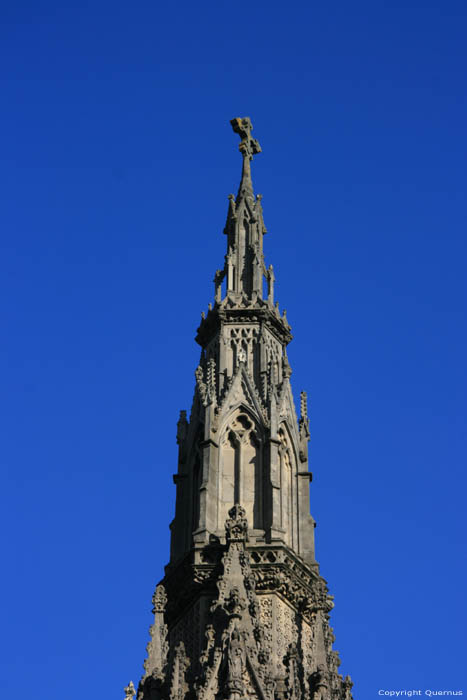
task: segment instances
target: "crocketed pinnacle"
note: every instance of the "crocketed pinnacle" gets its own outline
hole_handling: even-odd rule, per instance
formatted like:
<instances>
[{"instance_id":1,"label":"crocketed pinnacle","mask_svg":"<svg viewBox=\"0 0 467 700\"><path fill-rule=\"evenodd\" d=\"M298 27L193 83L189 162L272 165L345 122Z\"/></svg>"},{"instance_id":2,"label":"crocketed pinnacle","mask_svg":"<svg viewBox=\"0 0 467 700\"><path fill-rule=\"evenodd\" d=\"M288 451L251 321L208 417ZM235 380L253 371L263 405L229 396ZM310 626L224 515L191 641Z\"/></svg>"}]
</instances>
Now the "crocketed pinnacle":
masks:
<instances>
[{"instance_id":1,"label":"crocketed pinnacle","mask_svg":"<svg viewBox=\"0 0 467 700\"><path fill-rule=\"evenodd\" d=\"M261 152L261 148L257 140L251 137L252 125L249 117L231 119L232 128L241 138L239 149L243 157L242 175L237 196L229 195L229 207L226 225L224 231L227 236L227 249L224 270L216 272L216 302L221 303L221 283L226 277L226 295L231 303L242 304L246 300L255 303L262 298L263 277L269 280L264 262L263 249L263 236L266 231L263 220L261 202L261 196L254 197L252 184L250 162L255 154Z\"/></svg>"}]
</instances>

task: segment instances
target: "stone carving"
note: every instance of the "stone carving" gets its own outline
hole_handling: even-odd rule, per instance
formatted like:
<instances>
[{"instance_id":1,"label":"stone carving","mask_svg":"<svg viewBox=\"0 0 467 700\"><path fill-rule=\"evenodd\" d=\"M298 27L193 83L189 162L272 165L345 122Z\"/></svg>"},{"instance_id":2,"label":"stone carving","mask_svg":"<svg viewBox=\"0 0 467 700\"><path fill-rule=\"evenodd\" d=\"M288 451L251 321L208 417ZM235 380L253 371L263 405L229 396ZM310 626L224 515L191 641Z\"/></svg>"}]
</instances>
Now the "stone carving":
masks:
<instances>
[{"instance_id":1,"label":"stone carving","mask_svg":"<svg viewBox=\"0 0 467 700\"><path fill-rule=\"evenodd\" d=\"M253 128L251 121L249 117L237 118L231 120L231 124L234 131L241 136L241 142L239 145L239 149L243 156L251 160L254 155L261 152L261 148L258 141L250 136Z\"/></svg>"},{"instance_id":2,"label":"stone carving","mask_svg":"<svg viewBox=\"0 0 467 700\"><path fill-rule=\"evenodd\" d=\"M211 653L214 647L215 639L216 635L214 626L211 624L206 625L205 635L206 641L204 650L200 657L200 662L205 668L208 664L211 656Z\"/></svg>"},{"instance_id":3,"label":"stone carving","mask_svg":"<svg viewBox=\"0 0 467 700\"><path fill-rule=\"evenodd\" d=\"M295 611L288 605L281 600L275 599L273 605L274 616L276 628L276 652L278 660L284 664L290 649L290 644L295 644L298 638L298 631ZM280 630L280 635L277 634L277 630Z\"/></svg>"},{"instance_id":4,"label":"stone carving","mask_svg":"<svg viewBox=\"0 0 467 700\"><path fill-rule=\"evenodd\" d=\"M284 353L283 359L282 362L282 374L285 379L290 379L291 373L292 375L292 370L290 365L288 361L287 355Z\"/></svg>"},{"instance_id":5,"label":"stone carving","mask_svg":"<svg viewBox=\"0 0 467 700\"><path fill-rule=\"evenodd\" d=\"M124 688L125 696L125 700L132 700L132 699L136 694L135 688L133 683L134 682L130 681L127 687Z\"/></svg>"},{"instance_id":6,"label":"stone carving","mask_svg":"<svg viewBox=\"0 0 467 700\"><path fill-rule=\"evenodd\" d=\"M263 644L265 652L268 658L272 658L275 633L274 625L275 619L273 613L272 596L258 596L259 606L259 624L263 632Z\"/></svg>"},{"instance_id":7,"label":"stone carving","mask_svg":"<svg viewBox=\"0 0 467 700\"><path fill-rule=\"evenodd\" d=\"M353 683L351 679L350 675L347 675L344 680L343 683L343 688L344 692L342 700L352 700L351 690L353 686Z\"/></svg>"},{"instance_id":8,"label":"stone carving","mask_svg":"<svg viewBox=\"0 0 467 700\"><path fill-rule=\"evenodd\" d=\"M236 618L241 618L241 612L245 609L246 605L242 599L241 599L239 591L237 587L233 587L224 603L224 608L228 614L231 619Z\"/></svg>"},{"instance_id":9,"label":"stone carving","mask_svg":"<svg viewBox=\"0 0 467 700\"><path fill-rule=\"evenodd\" d=\"M247 355L245 349L242 347L241 347L238 352L238 356L237 354L239 364L241 363L246 364L247 359Z\"/></svg>"},{"instance_id":10,"label":"stone carving","mask_svg":"<svg viewBox=\"0 0 467 700\"><path fill-rule=\"evenodd\" d=\"M210 403L215 402L216 398L216 364L214 358L210 358L208 362L207 369L207 397Z\"/></svg>"},{"instance_id":11,"label":"stone carving","mask_svg":"<svg viewBox=\"0 0 467 700\"><path fill-rule=\"evenodd\" d=\"M316 625L315 621L311 622L304 617L302 617L301 624L301 646L303 658L303 671L305 683L306 683L313 669L314 663L314 659L316 658L317 644L315 629Z\"/></svg>"},{"instance_id":12,"label":"stone carving","mask_svg":"<svg viewBox=\"0 0 467 700\"><path fill-rule=\"evenodd\" d=\"M250 565L248 554L245 549L248 524L244 509L238 504L230 509L229 516L225 524L227 548L222 559L222 572L217 583L218 593L210 607L210 620L204 650L201 657L203 671L196 683L198 698L211 698L217 693L216 688L221 690L225 697L238 700L246 694L260 695L263 700L271 700L267 690L270 677L264 666L269 660L265 649L260 618L260 606L255 594L255 584Z\"/></svg>"},{"instance_id":13,"label":"stone carving","mask_svg":"<svg viewBox=\"0 0 467 700\"><path fill-rule=\"evenodd\" d=\"M323 665L319 664L316 671L312 674L311 681L312 696L312 700L330 700L329 689L329 680L328 675Z\"/></svg>"},{"instance_id":14,"label":"stone carving","mask_svg":"<svg viewBox=\"0 0 467 700\"><path fill-rule=\"evenodd\" d=\"M246 513L244 508L238 504L235 504L229 511L229 518L225 524L226 538L228 542L240 541L245 542L248 538L248 523L246 517L245 518Z\"/></svg>"},{"instance_id":15,"label":"stone carving","mask_svg":"<svg viewBox=\"0 0 467 700\"><path fill-rule=\"evenodd\" d=\"M285 684L286 684L286 691L285 695L288 700L299 700L302 696L299 671L300 661L299 654L295 642L292 642L288 647L287 652L284 658L284 662L287 672Z\"/></svg>"},{"instance_id":16,"label":"stone carving","mask_svg":"<svg viewBox=\"0 0 467 700\"><path fill-rule=\"evenodd\" d=\"M163 585L159 584L156 588L152 601L153 603L154 623L150 629L150 640L147 646L147 657L144 663L145 675L146 677L150 676L155 679L163 680L167 661L168 650L167 629L164 618L167 601L167 597L165 589Z\"/></svg>"},{"instance_id":17,"label":"stone carving","mask_svg":"<svg viewBox=\"0 0 467 700\"><path fill-rule=\"evenodd\" d=\"M329 607L328 596L322 592L320 581L315 582L303 580L297 571L297 575L288 569L284 568L277 568L270 566L265 567L259 566L253 572L256 582L256 590L259 592L277 592L284 598L308 620L313 621L315 615L318 610L328 611Z\"/></svg>"},{"instance_id":18,"label":"stone carving","mask_svg":"<svg viewBox=\"0 0 467 700\"><path fill-rule=\"evenodd\" d=\"M242 404L250 409L266 427L269 426L268 408L264 403L257 388L254 380L244 364L240 366L237 361L236 369L231 379L224 380L224 389L219 403L216 407L216 416L225 415L234 408Z\"/></svg>"},{"instance_id":19,"label":"stone carving","mask_svg":"<svg viewBox=\"0 0 467 700\"><path fill-rule=\"evenodd\" d=\"M246 653L243 641L237 628L234 628L231 634L227 649L227 667L226 680L224 688L225 696L230 700L241 700L243 697L244 689L243 676L246 669Z\"/></svg>"},{"instance_id":20,"label":"stone carving","mask_svg":"<svg viewBox=\"0 0 467 700\"><path fill-rule=\"evenodd\" d=\"M156 588L153 597L152 601L153 605L153 613L164 613L167 602L167 597L165 589L163 585L159 584Z\"/></svg>"},{"instance_id":21,"label":"stone carving","mask_svg":"<svg viewBox=\"0 0 467 700\"><path fill-rule=\"evenodd\" d=\"M170 692L169 696L170 700L181 700L186 694L188 687L186 681L186 672L190 664L190 662L186 655L185 648L183 642L180 642L175 649L174 659L172 664L171 675Z\"/></svg>"},{"instance_id":22,"label":"stone carving","mask_svg":"<svg viewBox=\"0 0 467 700\"><path fill-rule=\"evenodd\" d=\"M206 384L204 380L204 374L202 366L198 365L197 369L195 370L195 374L199 395L203 406L207 406L208 402L208 389Z\"/></svg>"}]
</instances>

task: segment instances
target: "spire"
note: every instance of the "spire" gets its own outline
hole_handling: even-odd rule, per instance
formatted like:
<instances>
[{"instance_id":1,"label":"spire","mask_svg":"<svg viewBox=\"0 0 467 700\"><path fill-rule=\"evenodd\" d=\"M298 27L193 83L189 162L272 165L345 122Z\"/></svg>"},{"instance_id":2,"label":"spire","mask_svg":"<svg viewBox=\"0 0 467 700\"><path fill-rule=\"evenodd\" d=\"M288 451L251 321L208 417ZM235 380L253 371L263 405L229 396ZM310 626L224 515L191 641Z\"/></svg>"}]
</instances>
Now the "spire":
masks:
<instances>
[{"instance_id":1,"label":"spire","mask_svg":"<svg viewBox=\"0 0 467 700\"><path fill-rule=\"evenodd\" d=\"M242 174L237 196L230 195L227 219L224 231L228 236L224 271L216 273L216 301L220 301L220 284L226 276L226 291L228 299L237 304L246 301L256 303L263 298L263 276L269 281L269 273L265 268L263 252L263 236L266 231L262 217L261 195L254 198L250 162L254 155L262 151L257 140L252 138L251 133L253 127L249 117L231 119L232 128L241 138L239 149L243 157Z\"/></svg>"},{"instance_id":2,"label":"spire","mask_svg":"<svg viewBox=\"0 0 467 700\"><path fill-rule=\"evenodd\" d=\"M250 162L254 155L261 152L261 148L259 142L255 139L251 137L251 133L253 126L249 117L243 118L234 118L230 122L235 133L239 134L241 141L239 145L239 149L242 154L243 158L242 176L237 197L237 203L241 196L248 196L253 198L253 191Z\"/></svg>"},{"instance_id":3,"label":"spire","mask_svg":"<svg viewBox=\"0 0 467 700\"><path fill-rule=\"evenodd\" d=\"M339 656L332 648L334 637L328 621L333 602L314 556L314 518L310 515L308 445L310 435L306 394L302 391L300 418L296 415L286 348L292 338L285 311L281 315L274 294L274 269L265 265L263 255L264 226L260 196L254 197L250 169L251 158L262 149L252 137L250 119L232 119L233 130L240 135L243 169L238 196L230 195L226 227L227 247L224 269L215 272L215 301L202 316L196 339L202 347L190 414L182 410L177 426L178 470L173 479L176 486L175 517L171 524L171 552L168 566L153 598L154 621L142 678L136 699L132 683L125 690L127 700L351 700L352 681L338 674ZM267 283L267 297L263 299L264 278Z\"/></svg>"},{"instance_id":4,"label":"spire","mask_svg":"<svg viewBox=\"0 0 467 700\"><path fill-rule=\"evenodd\" d=\"M226 222L223 233L228 237L223 269L217 269L214 276L214 305L210 304L208 314L203 313L196 340L204 348L217 327L221 315L227 310L249 309L268 317L285 344L291 340L291 330L285 314L281 314L274 294L275 272L272 265L266 267L263 249L263 237L267 231L263 220L262 195L253 195L250 162L254 155L261 152L261 148L257 140L252 138L251 134L253 127L249 117L231 119L232 128L240 137L239 149L243 158L242 174L237 196L230 194Z\"/></svg>"}]
</instances>

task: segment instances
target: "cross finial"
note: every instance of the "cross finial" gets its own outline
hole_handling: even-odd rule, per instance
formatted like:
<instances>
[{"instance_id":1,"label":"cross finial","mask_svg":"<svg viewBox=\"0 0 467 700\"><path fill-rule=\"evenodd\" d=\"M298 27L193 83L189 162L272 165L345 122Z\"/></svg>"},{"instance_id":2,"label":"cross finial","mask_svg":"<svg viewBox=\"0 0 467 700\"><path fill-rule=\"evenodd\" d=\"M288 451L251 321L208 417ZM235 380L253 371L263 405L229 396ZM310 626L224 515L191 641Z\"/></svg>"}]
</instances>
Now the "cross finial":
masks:
<instances>
[{"instance_id":1,"label":"cross finial","mask_svg":"<svg viewBox=\"0 0 467 700\"><path fill-rule=\"evenodd\" d=\"M231 120L230 122L235 133L239 134L241 141L239 145L239 149L243 156L251 161L254 155L261 152L261 148L259 142L255 139L251 137L251 132L253 128L251 121L249 117L237 118Z\"/></svg>"},{"instance_id":2,"label":"cross finial","mask_svg":"<svg viewBox=\"0 0 467 700\"><path fill-rule=\"evenodd\" d=\"M237 204L239 200L238 197L244 196L254 199L253 188L251 178L251 173L250 162L254 155L261 152L261 148L257 140L251 137L251 132L253 128L251 121L248 116L243 118L236 118L231 120L232 127L235 133L239 134L241 141L239 145L239 149L243 156L242 176L237 197Z\"/></svg>"}]
</instances>

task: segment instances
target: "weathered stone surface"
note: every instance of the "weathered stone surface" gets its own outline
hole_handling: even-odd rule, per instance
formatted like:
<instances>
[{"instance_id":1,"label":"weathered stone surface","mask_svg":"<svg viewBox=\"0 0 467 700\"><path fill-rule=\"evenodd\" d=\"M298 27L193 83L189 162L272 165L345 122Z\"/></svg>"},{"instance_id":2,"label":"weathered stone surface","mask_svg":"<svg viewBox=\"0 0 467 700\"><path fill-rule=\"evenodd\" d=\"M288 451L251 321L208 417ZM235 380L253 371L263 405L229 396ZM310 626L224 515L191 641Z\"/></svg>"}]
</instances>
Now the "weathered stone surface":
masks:
<instances>
[{"instance_id":1,"label":"weathered stone surface","mask_svg":"<svg viewBox=\"0 0 467 700\"><path fill-rule=\"evenodd\" d=\"M292 337L286 315L274 300L274 270L265 266L263 252L264 225L260 195L254 198L250 167L251 158L262 149L251 136L252 122L247 118L232 120L233 130L240 135L243 170L237 198L230 195L226 225L227 247L224 269L215 271L215 302L203 316L196 338L202 349L200 362L195 372L195 392L190 417L182 410L177 428L179 463L174 480L177 492L175 518L171 525L171 557L164 576L154 595L154 623L151 628L144 674L138 689L138 700L220 699L351 700L352 681L338 674L339 657L332 647L334 637L328 621L333 602L314 556L314 521L309 512L309 489L308 444L310 432L306 393L301 393L299 420L296 414L290 382L291 371L286 348ZM267 288L267 297L263 299L263 280Z\"/></svg>"}]
</instances>

